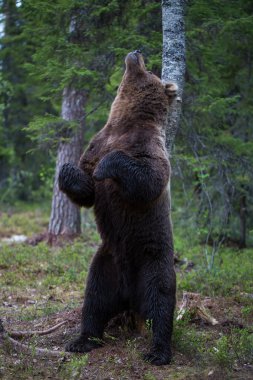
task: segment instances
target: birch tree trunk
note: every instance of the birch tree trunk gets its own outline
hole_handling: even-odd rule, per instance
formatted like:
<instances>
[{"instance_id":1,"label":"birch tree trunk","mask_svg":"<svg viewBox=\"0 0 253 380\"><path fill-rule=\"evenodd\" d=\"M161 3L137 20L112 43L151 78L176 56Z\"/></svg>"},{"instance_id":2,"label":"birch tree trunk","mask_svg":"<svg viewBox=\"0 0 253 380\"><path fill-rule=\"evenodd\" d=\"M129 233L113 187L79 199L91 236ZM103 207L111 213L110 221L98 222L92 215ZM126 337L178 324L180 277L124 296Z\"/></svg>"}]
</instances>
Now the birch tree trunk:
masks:
<instances>
[{"instance_id":1,"label":"birch tree trunk","mask_svg":"<svg viewBox=\"0 0 253 380\"><path fill-rule=\"evenodd\" d=\"M174 82L179 86L178 97L173 103L168 118L166 129L166 145L169 156L171 153L174 141L178 128L181 109L181 101L183 92L185 71L185 42L184 19L184 10L185 0L162 0L162 13L163 35L163 53L162 76L162 80L166 82Z\"/></svg>"},{"instance_id":2,"label":"birch tree trunk","mask_svg":"<svg viewBox=\"0 0 253 380\"><path fill-rule=\"evenodd\" d=\"M77 164L81 155L83 147L83 131L84 109L86 99L86 95L84 91L78 91L68 86L63 92L62 111L62 118L67 121L74 121L79 123L78 129L73 132L70 141L66 142L60 142L57 153L57 157L55 174L52 203L51 213L48 231L48 240L51 244L59 235L67 237L71 237L75 236L81 232L81 223L80 208L72 203L59 189L58 184L58 179L59 171L62 165L67 162L71 162Z\"/></svg>"},{"instance_id":3,"label":"birch tree trunk","mask_svg":"<svg viewBox=\"0 0 253 380\"><path fill-rule=\"evenodd\" d=\"M167 152L169 157L171 156L172 149L175 137L178 129L181 110L181 101L183 93L185 70L185 42L184 19L184 10L185 0L162 0L162 14L163 36L163 51L162 74L162 80L165 82L175 82L178 86L178 96L172 103L168 117L167 124L165 127L165 135ZM169 215L171 228L171 240L170 244L173 248L173 226L171 218L171 211ZM171 210L171 185L169 182L168 191L170 206Z\"/></svg>"}]
</instances>

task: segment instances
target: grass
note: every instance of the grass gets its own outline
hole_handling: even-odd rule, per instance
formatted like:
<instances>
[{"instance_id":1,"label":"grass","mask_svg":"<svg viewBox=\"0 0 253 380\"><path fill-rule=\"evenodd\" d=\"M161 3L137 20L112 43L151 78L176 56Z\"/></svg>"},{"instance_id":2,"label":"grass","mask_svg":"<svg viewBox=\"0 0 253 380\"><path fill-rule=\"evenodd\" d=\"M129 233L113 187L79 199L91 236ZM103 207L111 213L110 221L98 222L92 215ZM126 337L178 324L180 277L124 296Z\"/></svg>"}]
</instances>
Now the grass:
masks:
<instances>
[{"instance_id":1,"label":"grass","mask_svg":"<svg viewBox=\"0 0 253 380\"><path fill-rule=\"evenodd\" d=\"M188 253L188 258L192 260L195 264L195 266L191 272L182 272L179 278L179 285L180 289L184 290L200 292L200 293L211 296L215 296L220 295L225 296L229 294L239 294L242 292L251 293L253 292L252 283L252 268L253 254L252 249L238 250L233 250L225 248L221 249L217 258L216 259L216 264L212 270L208 270L205 265L200 246L200 251L197 253Z\"/></svg>"},{"instance_id":2,"label":"grass","mask_svg":"<svg viewBox=\"0 0 253 380\"><path fill-rule=\"evenodd\" d=\"M203 246L180 235L181 232L175 229L175 248L181 257L193 262L194 266L189 270L186 265L177 268L178 298L180 299L183 291L197 292L204 296L212 297L214 307L209 311L220 321L225 318L234 323L215 327L205 325L199 321L192 321L190 317L175 322L173 338L174 358L171 366L161 369L153 367L142 361L140 351L150 342L150 333L145 338L122 331L114 336L110 332L105 335L106 346L94 353L74 357L65 363L49 361L47 367L35 357L31 360L11 353L6 357L4 349L0 348L0 378L8 379L51 378L59 379L106 378L134 379L139 377L145 379L212 379L211 371L218 375L214 379L247 378L252 360L253 337L251 324L253 315L252 294L252 268L253 254L252 249L239 250L226 248L222 248L215 257L213 269L208 271ZM39 325L42 329L46 321L54 320L55 316L74 310L81 304L90 261L99 244L99 238L93 223L86 214L84 235L73 242L62 247L49 247L43 242L34 247L26 244L7 245L0 242L0 314L8 328L33 328ZM48 221L49 208L19 207L6 210L0 214L0 239L15 234L31 235L45 231ZM62 347L71 329L66 329L65 333L48 337L38 341L38 345L50 346L52 339L57 347ZM146 321L148 331L153 321Z\"/></svg>"},{"instance_id":3,"label":"grass","mask_svg":"<svg viewBox=\"0 0 253 380\"><path fill-rule=\"evenodd\" d=\"M227 296L228 294L253 293L252 269L253 263L253 251L252 247L247 249L240 250L235 248L222 247L215 255L213 265L210 269L207 263L211 255L212 247L201 245L198 241L196 233L191 226L186 227L181 230L180 226L174 229L175 251L180 257L186 261L185 270L189 261L194 263L193 270L186 270L180 272L178 276L178 286L179 290L183 290L196 292L210 296Z\"/></svg>"},{"instance_id":4,"label":"grass","mask_svg":"<svg viewBox=\"0 0 253 380\"><path fill-rule=\"evenodd\" d=\"M252 330L249 328L238 328L232 327L224 333L220 331L215 333L210 329L199 328L198 326L189 324L189 320L176 321L174 328L173 339L176 350L186 355L201 366L203 367L212 364L214 367L219 366L224 368L231 369L235 366L242 366L246 363L252 362L253 346L253 339Z\"/></svg>"},{"instance_id":5,"label":"grass","mask_svg":"<svg viewBox=\"0 0 253 380\"><path fill-rule=\"evenodd\" d=\"M88 363L88 354L77 357L73 357L64 367L61 372L62 376L63 376L66 378L73 379L77 379L80 377L84 367L86 367Z\"/></svg>"},{"instance_id":6,"label":"grass","mask_svg":"<svg viewBox=\"0 0 253 380\"><path fill-rule=\"evenodd\" d=\"M29 319L42 316L42 312L47 315L51 312L63 307L65 303L72 304L78 294L78 302L80 302L81 294L83 293L84 281L87 275L90 260L96 249L94 245L91 247L88 241L80 241L76 240L74 244L68 245L62 248L49 248L44 242L35 247L24 245L8 246L2 247L0 258L0 269L1 267L0 285L4 302L8 302L14 306L18 306L20 302L27 304L22 313L22 318ZM0 313L4 307L0 306Z\"/></svg>"}]
</instances>

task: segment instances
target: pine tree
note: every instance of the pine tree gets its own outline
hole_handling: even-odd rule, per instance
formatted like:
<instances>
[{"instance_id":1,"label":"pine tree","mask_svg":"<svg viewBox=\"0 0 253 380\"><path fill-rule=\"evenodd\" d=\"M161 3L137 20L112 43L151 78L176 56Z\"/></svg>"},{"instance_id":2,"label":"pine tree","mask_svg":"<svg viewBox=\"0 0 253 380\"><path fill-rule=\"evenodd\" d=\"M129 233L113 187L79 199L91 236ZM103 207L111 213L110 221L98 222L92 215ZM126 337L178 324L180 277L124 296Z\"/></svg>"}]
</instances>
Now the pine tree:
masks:
<instances>
[{"instance_id":1,"label":"pine tree","mask_svg":"<svg viewBox=\"0 0 253 380\"><path fill-rule=\"evenodd\" d=\"M213 244L214 251L223 242L231 240L238 243L242 247L246 245L247 231L252 227L252 219L249 211L251 207L253 198L252 177L252 109L250 102L252 98L252 78L253 34L252 1L241 1L237 2L225 1L221 3L214 1L206 3L200 0L193 0L187 8L186 20L187 56L187 67L183 119L177 147L177 159L182 162L181 169L189 192L195 190L196 196L195 200L198 208L197 223L202 232L201 236L204 240Z\"/></svg>"},{"instance_id":2,"label":"pine tree","mask_svg":"<svg viewBox=\"0 0 253 380\"><path fill-rule=\"evenodd\" d=\"M25 68L25 64L30 61L31 54L33 49L31 39L27 39L23 34L23 26L24 22L22 6L16 6L16 1L10 0L3 0L0 4L1 19L3 28L0 40L0 59L1 69L0 100L1 113L0 122L0 164L1 168L0 175L0 186L1 192L0 201L5 202L13 202L16 198L27 201L32 199L34 190L38 189L41 183L40 178L40 166L47 165L48 159L43 154L38 153L32 155L27 152L31 150L33 144L24 130L35 113L39 114L48 108L48 104L40 102L34 91L34 86Z\"/></svg>"},{"instance_id":3,"label":"pine tree","mask_svg":"<svg viewBox=\"0 0 253 380\"><path fill-rule=\"evenodd\" d=\"M29 0L24 0L24 13L27 17L25 28L26 36L33 29L43 31L35 42L37 46L34 56L34 63L27 66L31 73L49 81L44 87L44 96L58 96L61 88L63 95L61 116L63 120L80 124L76 129L64 123L64 128L68 130L68 139L60 131L54 136L59 139L56 166L51 215L49 226L49 239L53 240L57 235L75 235L80 232L80 210L75 206L59 191L57 181L60 166L67 161L77 162L83 148L83 136L85 120L85 105L88 110L90 99L96 94L95 102L99 103L107 91L106 86L117 61L114 45L108 52L108 42L112 40L112 35L118 34L117 38L122 39L121 29L126 21L124 14L125 5L120 2L113 1L109 2L93 1L82 2L73 0L67 4L63 0L59 0L53 4L49 3L45 10L45 1L39 1L34 4ZM32 125L36 134L41 124L36 122ZM56 19L52 25L52 16L56 14ZM48 129L48 122L45 118L45 129ZM55 93L55 83L59 83ZM99 50L95 43L99 42ZM47 87L50 82L52 88ZM66 26L69 21L70 27Z\"/></svg>"},{"instance_id":4,"label":"pine tree","mask_svg":"<svg viewBox=\"0 0 253 380\"><path fill-rule=\"evenodd\" d=\"M69 141L65 142L61 142L58 146L57 153L56 166L52 200L51 215L48 229L49 239L51 243L57 236L62 235L69 237L77 236L81 231L81 221L80 208L71 202L65 194L60 191L58 184L58 178L60 169L63 164L67 162L71 162L77 165L83 149L83 140L85 112L85 108L87 95L85 90L78 90L74 88L75 84L73 83L66 86L62 96L62 107L61 116L64 121L77 123L77 129L68 131L70 135ZM75 11L70 22L70 27L71 33L70 42L75 44L76 36L80 36L82 31L78 29L79 27L78 18L79 14L75 13L83 11L80 9ZM76 59L73 65L80 66L80 62Z\"/></svg>"}]
</instances>

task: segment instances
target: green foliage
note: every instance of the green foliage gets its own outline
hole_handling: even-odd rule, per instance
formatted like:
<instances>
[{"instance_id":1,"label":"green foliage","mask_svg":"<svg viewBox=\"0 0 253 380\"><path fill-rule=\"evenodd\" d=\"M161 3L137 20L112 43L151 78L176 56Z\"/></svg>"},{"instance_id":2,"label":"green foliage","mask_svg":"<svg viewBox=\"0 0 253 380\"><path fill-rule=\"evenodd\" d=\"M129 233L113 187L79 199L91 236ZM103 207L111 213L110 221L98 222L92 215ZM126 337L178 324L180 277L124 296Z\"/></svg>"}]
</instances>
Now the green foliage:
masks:
<instances>
[{"instance_id":1,"label":"green foliage","mask_svg":"<svg viewBox=\"0 0 253 380\"><path fill-rule=\"evenodd\" d=\"M203 257L200 253L202 247L195 244L193 248L186 234L180 236L176 227L176 249L180 247L181 255L194 261L195 267L191 270L177 266L178 300L181 299L182 290L196 291L211 298L214 302L210 313L215 317L221 313L232 322L241 321L244 328L236 328L231 325L224 326L220 324L212 326L202 324L197 321L193 322L189 313L183 320L174 322L173 345L174 358L171 366L161 368L159 373L155 368L146 370L140 354L150 343L150 338L132 334L122 338L125 332L113 330L113 336L105 334L107 358L103 357L105 351L88 354L92 364L94 358L96 374L103 378L110 376L116 378L134 378L137 368L144 378L177 378L182 379L191 378L205 378L210 369L217 371L225 370L228 378L232 377L233 369L246 368L252 362L252 331L251 324L252 302L251 298L252 277L250 271L252 267L252 252L248 250L222 249L215 263L216 272L206 272ZM12 317L12 326L18 323L20 329L28 329L28 326L40 326L59 318L66 319L66 314L79 307L83 300L83 284L87 276L89 264L99 244L99 238L93 223L86 223L85 236L61 247L50 247L43 242L35 246L23 244L9 246L1 240L0 271L0 312L4 320L8 321L11 313ZM26 234L30 228L31 234L44 230L48 218L49 204L38 207L19 204L16 209L12 208L2 214L0 221L0 233L4 236L15 234ZM88 359L87 355L81 355L60 363L60 368L58 359L54 362L48 361L51 377L56 366L58 379L80 378L87 369L91 369L92 365L87 366ZM24 361L27 357L15 357L15 363L10 365L12 375L21 371L24 379L40 370L40 361L34 362L32 366ZM43 347L51 347L52 342L62 349L65 338L64 330L43 338ZM2 352L1 347L0 356L11 360L12 356ZM39 346L41 341L31 340L32 347ZM146 324L148 328L153 324L149 319ZM70 334L71 326L66 329ZM222 322L222 317L218 317L218 321ZM6 359L3 366L7 368Z\"/></svg>"},{"instance_id":2,"label":"green foliage","mask_svg":"<svg viewBox=\"0 0 253 380\"><path fill-rule=\"evenodd\" d=\"M50 248L44 241L36 246L19 244L14 248L1 241L0 269L5 271L0 276L1 297L5 302L11 294L13 301L25 298L30 300L20 312L20 319L25 320L31 320L52 314L65 308L67 302L69 307L75 307L79 304L83 290L83 284L87 274L90 261L92 256L97 248L96 242L98 238L96 231L86 226L86 236L84 240L77 240L73 243L65 245L63 248ZM43 212L39 209L32 209L25 212L3 213L0 222L0 228L1 236L9 236L23 234L29 237L36 233L45 231L48 221L49 208L44 206L47 212ZM34 289L36 286L36 290L29 290L29 296L25 295L26 289ZM0 307L0 312L2 312L2 307Z\"/></svg>"},{"instance_id":3,"label":"green foliage","mask_svg":"<svg viewBox=\"0 0 253 380\"><path fill-rule=\"evenodd\" d=\"M3 194L2 202L13 203L15 199L34 200L38 195L45 196L49 194L41 180L39 167L47 167L51 176L54 163L53 155L59 141L66 141L75 127L63 122L59 116L63 89L69 86L86 91L87 98L85 116L85 142L105 124L109 107L114 96L122 74L122 62L125 55L131 49L142 48L149 58L148 68L160 71L161 59L161 15L160 2L147 0L124 2L116 0L108 1L99 0L93 1L67 0L58 0L53 2L41 0L24 0L18 6L14 0L2 0L1 11L5 24L1 38L0 60L2 64L1 68L0 105L0 162L3 169L0 174L0 188ZM25 176L25 185L22 192L17 183ZM50 164L42 152L50 149ZM33 157L26 154L32 151Z\"/></svg>"},{"instance_id":4,"label":"green foliage","mask_svg":"<svg viewBox=\"0 0 253 380\"><path fill-rule=\"evenodd\" d=\"M122 75L124 55L129 51L137 48L143 51L149 69L160 76L162 48L161 6L160 1L143 0L124 2L116 0L107 1L101 0L58 0L53 2L42 0L23 0L18 8L14 0L2 0L1 11L4 21L4 28L1 38L0 60L2 64L0 76L0 177L1 203L14 203L16 199L32 201L50 197L53 179L55 159L55 149L60 141L67 141L78 124L63 122L60 116L62 92L66 85L85 90L87 97L85 109L84 127L85 147L91 138L106 122L109 108ZM202 251L208 270L212 267L219 248L224 243L234 243L243 246L253 244L253 179L252 90L253 25L251 1L211 1L195 0L186 5L187 67L182 126L176 142L177 146L172 158L173 178L172 183L173 201L181 210L180 225L183 229L191 223L195 230L193 242L205 242L206 246ZM50 154L44 155L46 149Z\"/></svg>"},{"instance_id":5,"label":"green foliage","mask_svg":"<svg viewBox=\"0 0 253 380\"><path fill-rule=\"evenodd\" d=\"M252 243L249 232L252 228L251 210L253 202L253 184L252 117L252 75L251 70L253 53L252 32L253 28L252 5L249 1L224 1L220 3L215 0L207 2L200 0L193 0L187 8L186 20L187 60L187 70L183 112L182 129L177 141L177 149L173 158L173 166L181 170L173 170L176 175L174 182L174 201L177 197L179 183L183 181L183 185L188 198L184 207L187 211L184 217L189 218L189 207L196 216L197 227L200 232L200 239L212 244L215 252L220 244L232 241L242 247Z\"/></svg>"},{"instance_id":6,"label":"green foliage","mask_svg":"<svg viewBox=\"0 0 253 380\"><path fill-rule=\"evenodd\" d=\"M74 131L79 127L77 121L67 121L53 115L46 115L36 118L30 122L28 127L24 128L27 132L30 139L37 145L30 151L34 151L35 149L42 148L52 149L58 146L59 142L66 142L70 140Z\"/></svg>"},{"instance_id":7,"label":"green foliage","mask_svg":"<svg viewBox=\"0 0 253 380\"><path fill-rule=\"evenodd\" d=\"M243 329L241 330L237 329L233 329L228 336L222 335L216 342L214 346L210 350L212 360L222 366L226 366L231 367L236 363L240 365L247 362L252 362L253 348L253 338L252 333L247 329Z\"/></svg>"},{"instance_id":8,"label":"green foliage","mask_svg":"<svg viewBox=\"0 0 253 380\"><path fill-rule=\"evenodd\" d=\"M50 110L49 104L41 102L38 98L35 85L23 66L30 61L33 48L31 40L27 41L22 34L22 28L23 22L22 7L17 7L16 2L12 0L3 0L0 5L0 11L3 17L3 29L0 39L1 84L0 89L0 160L1 170L0 175L1 203L13 203L17 199L28 200L32 200L33 194L42 185L39 176L39 169L41 165L48 166L49 162L48 157L40 152L36 153L32 157L26 153L32 148L32 143L27 136L23 128L28 125L34 114L41 115L46 108Z\"/></svg>"},{"instance_id":9,"label":"green foliage","mask_svg":"<svg viewBox=\"0 0 253 380\"><path fill-rule=\"evenodd\" d=\"M143 379L146 380L156 380L156 378L154 374L152 374L149 370L146 374L145 372Z\"/></svg>"},{"instance_id":10,"label":"green foliage","mask_svg":"<svg viewBox=\"0 0 253 380\"><path fill-rule=\"evenodd\" d=\"M250 293L252 288L252 276L251 271L253 259L252 250L237 251L229 249L220 249L219 254L214 259L214 264L211 270L208 271L205 260L205 255L202 253L203 247L199 246L199 253L192 253L188 250L187 258L192 260L195 264L194 268L190 271L179 274L179 278L178 285L181 290L200 292L207 295L225 295L230 293L234 295L241 292Z\"/></svg>"},{"instance_id":11,"label":"green foliage","mask_svg":"<svg viewBox=\"0 0 253 380\"><path fill-rule=\"evenodd\" d=\"M233 328L225 334L220 333L218 337L213 337L211 333L204 330L200 330L193 326L186 317L184 320L176 321L174 325L174 330L173 339L176 350L188 355L199 363L202 362L202 366L206 364L206 363L219 366L230 369L235 365L241 365L244 363L252 363L252 345L253 341L252 332L250 332L248 328L241 329Z\"/></svg>"},{"instance_id":12,"label":"green foliage","mask_svg":"<svg viewBox=\"0 0 253 380\"><path fill-rule=\"evenodd\" d=\"M63 369L62 374L65 377L63 378L79 379L82 373L83 369L87 366L88 362L88 354L84 355L82 355L78 357L73 357L69 362L65 364Z\"/></svg>"},{"instance_id":13,"label":"green foliage","mask_svg":"<svg viewBox=\"0 0 253 380\"><path fill-rule=\"evenodd\" d=\"M206 344L207 338L205 333L200 331L199 332L193 327L189 325L189 321L186 317L184 320L175 321L174 325L173 338L173 343L178 351L186 354L193 358L193 357L197 360L203 359L204 353L204 348Z\"/></svg>"}]
</instances>

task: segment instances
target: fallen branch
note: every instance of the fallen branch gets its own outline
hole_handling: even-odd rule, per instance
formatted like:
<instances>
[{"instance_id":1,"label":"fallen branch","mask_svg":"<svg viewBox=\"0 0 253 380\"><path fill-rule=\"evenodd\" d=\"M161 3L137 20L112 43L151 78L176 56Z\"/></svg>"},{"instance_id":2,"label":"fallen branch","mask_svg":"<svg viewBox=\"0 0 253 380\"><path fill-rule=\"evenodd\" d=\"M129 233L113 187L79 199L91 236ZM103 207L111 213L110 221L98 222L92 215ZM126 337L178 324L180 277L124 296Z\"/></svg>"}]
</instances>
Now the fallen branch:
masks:
<instances>
[{"instance_id":1,"label":"fallen branch","mask_svg":"<svg viewBox=\"0 0 253 380\"><path fill-rule=\"evenodd\" d=\"M58 329L63 325L67 323L69 321L62 321L56 325L46 330L38 331L8 331L8 336L14 338L32 337L35 336L42 336L50 334Z\"/></svg>"},{"instance_id":2,"label":"fallen branch","mask_svg":"<svg viewBox=\"0 0 253 380\"><path fill-rule=\"evenodd\" d=\"M206 303L204 299L202 302L200 295L198 293L184 292L183 297L180 308L178 313L177 320L182 320L187 312L192 316L196 317L196 316L208 323L214 326L215 325L219 324L219 322L213 317L212 317L210 313L205 306L204 303Z\"/></svg>"},{"instance_id":3,"label":"fallen branch","mask_svg":"<svg viewBox=\"0 0 253 380\"><path fill-rule=\"evenodd\" d=\"M0 320L0 345L5 343L5 342L9 344L16 352L19 352L33 355L44 356L50 356L57 357L62 359L66 359L66 358L71 356L71 353L63 351L57 351L46 349L34 347L32 347L26 344L24 344L12 338L4 328L1 319Z\"/></svg>"}]
</instances>

